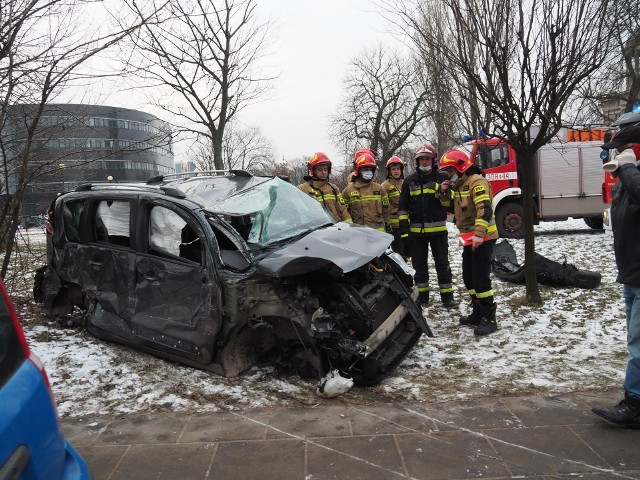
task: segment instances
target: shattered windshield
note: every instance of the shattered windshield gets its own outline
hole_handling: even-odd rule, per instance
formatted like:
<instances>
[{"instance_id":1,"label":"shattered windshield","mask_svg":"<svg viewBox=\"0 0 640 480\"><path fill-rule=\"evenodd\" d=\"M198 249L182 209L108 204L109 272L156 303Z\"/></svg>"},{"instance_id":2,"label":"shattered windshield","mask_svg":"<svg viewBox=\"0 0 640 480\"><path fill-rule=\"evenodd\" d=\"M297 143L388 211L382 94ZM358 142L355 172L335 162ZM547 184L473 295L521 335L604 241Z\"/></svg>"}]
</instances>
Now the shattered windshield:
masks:
<instances>
[{"instance_id":1,"label":"shattered windshield","mask_svg":"<svg viewBox=\"0 0 640 480\"><path fill-rule=\"evenodd\" d=\"M265 182L223 199L217 199L204 206L206 209L221 216L236 229L241 236L250 244L254 244L265 247L277 242L291 238L325 225L334 223L332 218L324 209L319 202L304 193L299 189L291 184L279 178L274 178Z\"/></svg>"}]
</instances>

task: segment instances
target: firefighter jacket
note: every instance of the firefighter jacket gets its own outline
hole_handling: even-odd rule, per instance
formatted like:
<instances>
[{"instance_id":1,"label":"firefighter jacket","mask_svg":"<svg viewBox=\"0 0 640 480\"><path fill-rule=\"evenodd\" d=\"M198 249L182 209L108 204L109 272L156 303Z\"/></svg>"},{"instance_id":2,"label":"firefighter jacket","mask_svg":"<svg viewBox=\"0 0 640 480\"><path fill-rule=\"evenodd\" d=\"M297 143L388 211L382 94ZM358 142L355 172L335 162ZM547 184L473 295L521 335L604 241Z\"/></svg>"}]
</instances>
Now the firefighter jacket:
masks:
<instances>
[{"instance_id":1,"label":"firefighter jacket","mask_svg":"<svg viewBox=\"0 0 640 480\"><path fill-rule=\"evenodd\" d=\"M450 195L446 193L441 196L440 191L440 183L448 178L446 174L438 172L435 168L427 175L418 170L406 178L403 184L399 200L398 210L400 231L403 238L407 238L408 234L425 236L446 235L447 231L446 221L447 211L450 206Z\"/></svg>"},{"instance_id":2,"label":"firefighter jacket","mask_svg":"<svg viewBox=\"0 0 640 480\"><path fill-rule=\"evenodd\" d=\"M612 229L614 236L614 250L618 271L617 282L640 287L640 250L639 246L640 230L640 169L632 165L622 164L617 171L620 186L613 200L611 210Z\"/></svg>"},{"instance_id":3,"label":"firefighter jacket","mask_svg":"<svg viewBox=\"0 0 640 480\"><path fill-rule=\"evenodd\" d=\"M465 233L474 231L474 236L491 239L498 239L498 233L492 205L493 196L491 185L482 175L476 174L464 175L453 186L450 193L453 202L455 221L457 227L461 233Z\"/></svg>"},{"instance_id":4,"label":"firefighter jacket","mask_svg":"<svg viewBox=\"0 0 640 480\"><path fill-rule=\"evenodd\" d=\"M389 203L389 212L388 223L394 231L399 228L398 211L398 205L403 182L403 178L397 179L390 177L381 184L387 192Z\"/></svg>"},{"instance_id":5,"label":"firefighter jacket","mask_svg":"<svg viewBox=\"0 0 640 480\"><path fill-rule=\"evenodd\" d=\"M384 231L389 213L389 200L386 190L379 184L373 181L367 182L357 177L354 182L349 184L343 191L342 196L346 203L348 211L352 218L354 223L364 225Z\"/></svg>"},{"instance_id":6,"label":"firefighter jacket","mask_svg":"<svg viewBox=\"0 0 640 480\"><path fill-rule=\"evenodd\" d=\"M298 185L298 188L311 196L321 203L327 212L337 221L343 221L351 223L352 221L343 198L342 197L337 186L325 180L316 180L309 177L305 177L306 182Z\"/></svg>"}]
</instances>

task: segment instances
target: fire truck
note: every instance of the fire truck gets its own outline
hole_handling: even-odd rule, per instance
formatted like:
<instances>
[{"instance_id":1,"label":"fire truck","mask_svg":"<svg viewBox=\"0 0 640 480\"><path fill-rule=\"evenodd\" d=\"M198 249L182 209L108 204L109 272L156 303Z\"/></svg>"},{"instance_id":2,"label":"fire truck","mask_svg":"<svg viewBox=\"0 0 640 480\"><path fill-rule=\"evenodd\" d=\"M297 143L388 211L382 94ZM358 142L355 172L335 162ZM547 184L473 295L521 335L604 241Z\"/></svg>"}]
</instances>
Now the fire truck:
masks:
<instances>
[{"instance_id":1,"label":"fire truck","mask_svg":"<svg viewBox=\"0 0 640 480\"><path fill-rule=\"evenodd\" d=\"M534 211L534 222L565 220L570 217L583 218L588 226L595 229L603 228L602 216L606 206L603 202L601 147L605 133L610 129L591 129L585 130L563 129L554 140L541 148L535 155ZM494 197L493 204L499 235L504 238L522 238L524 234L524 211L519 171L514 150L499 137L470 140L454 148L465 151L483 171L487 180L491 183Z\"/></svg>"}]
</instances>

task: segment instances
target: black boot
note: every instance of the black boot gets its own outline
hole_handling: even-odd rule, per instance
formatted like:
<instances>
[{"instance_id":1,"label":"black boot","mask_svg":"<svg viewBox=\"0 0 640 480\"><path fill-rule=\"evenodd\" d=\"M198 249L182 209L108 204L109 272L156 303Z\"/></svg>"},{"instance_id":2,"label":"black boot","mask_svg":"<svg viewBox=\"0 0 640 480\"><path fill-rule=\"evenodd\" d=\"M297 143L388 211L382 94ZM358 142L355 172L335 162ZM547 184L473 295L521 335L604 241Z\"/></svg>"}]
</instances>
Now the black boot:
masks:
<instances>
[{"instance_id":1,"label":"black boot","mask_svg":"<svg viewBox=\"0 0 640 480\"><path fill-rule=\"evenodd\" d=\"M421 307L422 307L426 306L429 302L429 291L424 291L426 292L420 292L416 300L416 303Z\"/></svg>"},{"instance_id":2,"label":"black boot","mask_svg":"<svg viewBox=\"0 0 640 480\"><path fill-rule=\"evenodd\" d=\"M474 332L475 336L480 336L487 335L494 332L498 329L496 318L495 318L497 305L496 303L489 304L491 305L480 304L480 308L482 316L479 324L475 327Z\"/></svg>"},{"instance_id":3,"label":"black boot","mask_svg":"<svg viewBox=\"0 0 640 480\"><path fill-rule=\"evenodd\" d=\"M477 326L480 322L482 317L480 308L480 304L479 299L473 298L471 302L472 309L472 313L466 316L461 316L459 321L461 325L473 326Z\"/></svg>"},{"instance_id":4,"label":"black boot","mask_svg":"<svg viewBox=\"0 0 640 480\"><path fill-rule=\"evenodd\" d=\"M458 302L455 301L453 294L453 292L448 292L446 293L442 293L440 294L442 303L445 307L450 308L457 306Z\"/></svg>"},{"instance_id":5,"label":"black boot","mask_svg":"<svg viewBox=\"0 0 640 480\"><path fill-rule=\"evenodd\" d=\"M632 397L628 394L625 394L625 398L614 407L601 409L595 408L592 409L593 412L603 418L615 424L629 427L640 428L640 399Z\"/></svg>"}]
</instances>

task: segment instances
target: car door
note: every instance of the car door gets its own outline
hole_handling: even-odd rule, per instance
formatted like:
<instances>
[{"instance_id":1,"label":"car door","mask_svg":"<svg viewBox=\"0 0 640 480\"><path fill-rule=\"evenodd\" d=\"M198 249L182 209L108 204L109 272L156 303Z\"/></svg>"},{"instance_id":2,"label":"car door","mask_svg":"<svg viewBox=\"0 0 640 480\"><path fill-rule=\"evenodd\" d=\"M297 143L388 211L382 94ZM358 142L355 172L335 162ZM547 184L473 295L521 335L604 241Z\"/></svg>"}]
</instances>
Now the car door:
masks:
<instances>
[{"instance_id":1,"label":"car door","mask_svg":"<svg viewBox=\"0 0 640 480\"><path fill-rule=\"evenodd\" d=\"M138 337L146 345L182 358L206 364L213 360L215 340L220 326L216 282L207 240L204 228L195 216L174 204L159 200L142 200L138 208L141 221L138 228L144 241L136 262L135 300L136 304L133 326Z\"/></svg>"},{"instance_id":2,"label":"car door","mask_svg":"<svg viewBox=\"0 0 640 480\"><path fill-rule=\"evenodd\" d=\"M128 336L128 329L127 323L133 315L135 303L133 295L134 289L134 275L136 252L132 245L131 226L133 221L132 212L135 196L114 198L107 197L87 199L71 197L60 206L59 216L63 226L58 243L56 262L56 270L63 284L80 286L83 297L94 314L104 313L106 317L101 320L93 319L100 324L99 328L104 328L119 336ZM80 299L73 297L72 301L77 304ZM66 295L74 295L72 290Z\"/></svg>"}]
</instances>

